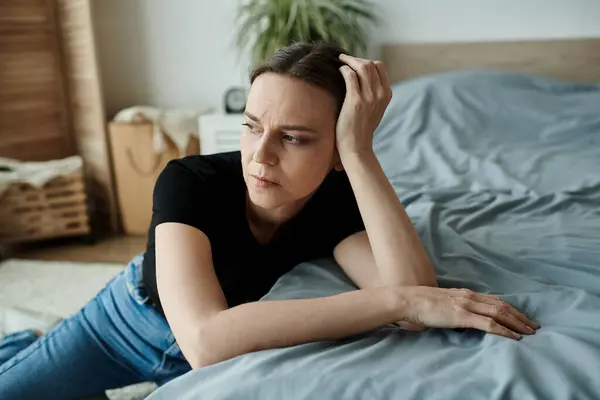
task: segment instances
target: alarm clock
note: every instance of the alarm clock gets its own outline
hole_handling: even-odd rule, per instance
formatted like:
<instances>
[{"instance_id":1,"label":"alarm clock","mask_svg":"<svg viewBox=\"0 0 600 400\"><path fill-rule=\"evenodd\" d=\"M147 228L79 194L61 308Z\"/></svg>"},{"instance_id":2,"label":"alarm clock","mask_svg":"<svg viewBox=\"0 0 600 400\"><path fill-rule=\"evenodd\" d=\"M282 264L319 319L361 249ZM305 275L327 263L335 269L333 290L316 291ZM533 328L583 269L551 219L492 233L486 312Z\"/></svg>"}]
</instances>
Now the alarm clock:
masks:
<instances>
[{"instance_id":1,"label":"alarm clock","mask_svg":"<svg viewBox=\"0 0 600 400\"><path fill-rule=\"evenodd\" d=\"M225 93L224 98L224 105L226 113L230 114L239 113L243 113L245 109L247 97L247 92L245 88L241 87L233 87L228 89Z\"/></svg>"}]
</instances>

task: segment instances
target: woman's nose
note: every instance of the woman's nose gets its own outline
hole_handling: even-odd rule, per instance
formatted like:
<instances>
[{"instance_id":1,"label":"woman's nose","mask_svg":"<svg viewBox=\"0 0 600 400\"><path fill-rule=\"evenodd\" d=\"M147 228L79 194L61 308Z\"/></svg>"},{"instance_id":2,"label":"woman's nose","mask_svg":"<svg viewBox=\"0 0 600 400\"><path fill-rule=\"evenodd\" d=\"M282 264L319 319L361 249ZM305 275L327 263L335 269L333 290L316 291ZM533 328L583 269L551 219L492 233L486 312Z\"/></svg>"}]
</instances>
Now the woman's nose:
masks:
<instances>
[{"instance_id":1,"label":"woman's nose","mask_svg":"<svg viewBox=\"0 0 600 400\"><path fill-rule=\"evenodd\" d=\"M276 146L275 139L271 134L265 132L257 143L256 147L254 152L253 159L256 163L274 165L277 163L277 156L275 146Z\"/></svg>"}]
</instances>

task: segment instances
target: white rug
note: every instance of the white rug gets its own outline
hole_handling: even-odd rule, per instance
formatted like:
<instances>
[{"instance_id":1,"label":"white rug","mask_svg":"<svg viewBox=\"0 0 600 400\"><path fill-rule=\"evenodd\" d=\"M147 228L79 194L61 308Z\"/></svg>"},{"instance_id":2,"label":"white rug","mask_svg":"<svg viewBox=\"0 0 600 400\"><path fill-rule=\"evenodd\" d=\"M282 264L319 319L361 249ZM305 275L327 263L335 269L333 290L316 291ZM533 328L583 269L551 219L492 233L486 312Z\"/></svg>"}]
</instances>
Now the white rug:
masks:
<instances>
[{"instance_id":1,"label":"white rug","mask_svg":"<svg viewBox=\"0 0 600 400\"><path fill-rule=\"evenodd\" d=\"M84 263L39 261L16 259L11 259L0 263L0 308L18 307L56 316L67 317L76 312L91 299L115 276L124 269L126 265L99 263ZM156 386L150 382L125 388L107 391L107 396L112 400L129 400L142 399Z\"/></svg>"},{"instance_id":2,"label":"white rug","mask_svg":"<svg viewBox=\"0 0 600 400\"><path fill-rule=\"evenodd\" d=\"M39 261L12 259L0 263L0 307L8 307L17 306L49 314L66 317L76 312L91 299L115 276L124 269L126 265L112 264L90 264L84 263Z\"/></svg>"}]
</instances>

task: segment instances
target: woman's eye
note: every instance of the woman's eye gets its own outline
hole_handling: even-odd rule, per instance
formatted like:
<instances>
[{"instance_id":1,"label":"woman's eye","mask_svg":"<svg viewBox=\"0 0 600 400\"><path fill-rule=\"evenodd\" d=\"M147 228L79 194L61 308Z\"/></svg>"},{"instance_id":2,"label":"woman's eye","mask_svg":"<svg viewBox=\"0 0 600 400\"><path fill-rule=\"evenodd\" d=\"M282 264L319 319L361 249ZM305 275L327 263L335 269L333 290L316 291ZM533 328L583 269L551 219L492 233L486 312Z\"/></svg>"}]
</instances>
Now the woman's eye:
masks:
<instances>
[{"instance_id":1,"label":"woman's eye","mask_svg":"<svg viewBox=\"0 0 600 400\"><path fill-rule=\"evenodd\" d=\"M300 138L294 136L288 135L284 135L283 138L286 141L290 143L297 144L301 142Z\"/></svg>"},{"instance_id":2,"label":"woman's eye","mask_svg":"<svg viewBox=\"0 0 600 400\"><path fill-rule=\"evenodd\" d=\"M243 123L242 125L247 127L249 131L253 133L257 133L257 131L256 127L252 125L247 123Z\"/></svg>"}]
</instances>

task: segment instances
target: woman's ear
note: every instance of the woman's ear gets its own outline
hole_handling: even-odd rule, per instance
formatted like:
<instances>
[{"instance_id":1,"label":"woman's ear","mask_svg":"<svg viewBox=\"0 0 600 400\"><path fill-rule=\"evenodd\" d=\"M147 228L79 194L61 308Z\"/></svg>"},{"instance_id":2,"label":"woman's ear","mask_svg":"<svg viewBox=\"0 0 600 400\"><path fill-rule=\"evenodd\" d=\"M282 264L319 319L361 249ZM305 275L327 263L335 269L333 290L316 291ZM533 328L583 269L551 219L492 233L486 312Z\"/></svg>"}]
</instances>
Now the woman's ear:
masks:
<instances>
[{"instance_id":1,"label":"woman's ear","mask_svg":"<svg viewBox=\"0 0 600 400\"><path fill-rule=\"evenodd\" d=\"M333 159L332 168L338 172L340 172L344 170L344 168L339 155L339 153L336 148L334 151L334 155Z\"/></svg>"}]
</instances>

